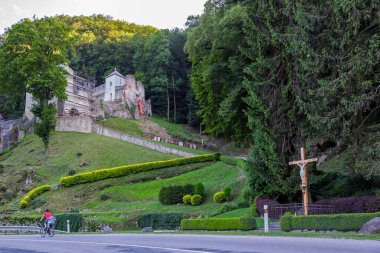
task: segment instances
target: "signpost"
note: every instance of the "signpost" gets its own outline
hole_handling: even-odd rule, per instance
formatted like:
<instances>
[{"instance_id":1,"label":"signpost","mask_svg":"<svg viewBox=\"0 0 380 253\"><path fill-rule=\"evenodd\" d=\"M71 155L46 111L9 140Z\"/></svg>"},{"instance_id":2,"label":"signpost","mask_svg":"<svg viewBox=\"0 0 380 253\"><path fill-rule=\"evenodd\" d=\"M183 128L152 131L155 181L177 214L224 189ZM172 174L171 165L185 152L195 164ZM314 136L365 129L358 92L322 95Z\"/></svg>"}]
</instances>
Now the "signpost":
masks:
<instances>
[{"instance_id":1,"label":"signpost","mask_svg":"<svg viewBox=\"0 0 380 253\"><path fill-rule=\"evenodd\" d=\"M268 205L264 205L264 232L268 232L269 230L269 226L268 211Z\"/></svg>"},{"instance_id":2,"label":"signpost","mask_svg":"<svg viewBox=\"0 0 380 253\"><path fill-rule=\"evenodd\" d=\"M309 197L310 197L308 181L308 175L307 164L313 162L317 162L319 158L316 158L306 159L306 151L305 147L301 147L301 160L289 162L289 165L298 165L300 169L300 176L302 181L301 188L302 188L303 200L304 214L307 215L309 214L309 205L310 201Z\"/></svg>"}]
</instances>

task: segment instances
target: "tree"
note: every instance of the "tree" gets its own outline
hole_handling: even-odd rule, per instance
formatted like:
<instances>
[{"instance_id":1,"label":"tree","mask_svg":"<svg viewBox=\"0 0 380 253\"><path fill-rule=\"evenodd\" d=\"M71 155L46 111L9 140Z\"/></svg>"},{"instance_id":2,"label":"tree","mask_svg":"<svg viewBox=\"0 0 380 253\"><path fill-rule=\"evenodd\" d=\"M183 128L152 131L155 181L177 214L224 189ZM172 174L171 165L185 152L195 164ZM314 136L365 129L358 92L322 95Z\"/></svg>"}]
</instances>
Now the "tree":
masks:
<instances>
[{"instance_id":1,"label":"tree","mask_svg":"<svg viewBox=\"0 0 380 253\"><path fill-rule=\"evenodd\" d=\"M53 98L63 101L66 97L66 72L62 65L68 63L67 53L72 44L70 36L70 28L66 25L51 18L33 20L25 19L14 25L6 32L4 44L1 47L1 61L0 63L2 71L0 73L2 82L0 84L4 90L13 91L19 89L31 93L36 103L32 109L33 112L38 119L36 127L36 134L42 138L46 151L48 147L50 135L55 125L55 107L52 102Z\"/></svg>"}]
</instances>

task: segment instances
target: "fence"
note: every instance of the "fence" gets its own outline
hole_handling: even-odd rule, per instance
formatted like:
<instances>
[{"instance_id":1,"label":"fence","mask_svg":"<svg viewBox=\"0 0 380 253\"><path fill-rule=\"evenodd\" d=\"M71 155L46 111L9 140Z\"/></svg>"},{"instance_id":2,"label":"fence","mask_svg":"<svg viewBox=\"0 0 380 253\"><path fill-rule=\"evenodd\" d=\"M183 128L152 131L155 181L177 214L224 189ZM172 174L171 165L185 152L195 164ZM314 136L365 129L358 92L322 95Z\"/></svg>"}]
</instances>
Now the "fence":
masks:
<instances>
[{"instance_id":1,"label":"fence","mask_svg":"<svg viewBox=\"0 0 380 253\"><path fill-rule=\"evenodd\" d=\"M274 219L280 219L280 218L284 213L289 212L296 215L303 215L305 207L302 203L296 203L292 204L282 204L268 205L268 214L269 218ZM336 206L332 205L311 204L307 205L308 213L309 215L328 214L334 214L335 212L335 207ZM264 213L263 207L259 207L258 210L260 214Z\"/></svg>"}]
</instances>

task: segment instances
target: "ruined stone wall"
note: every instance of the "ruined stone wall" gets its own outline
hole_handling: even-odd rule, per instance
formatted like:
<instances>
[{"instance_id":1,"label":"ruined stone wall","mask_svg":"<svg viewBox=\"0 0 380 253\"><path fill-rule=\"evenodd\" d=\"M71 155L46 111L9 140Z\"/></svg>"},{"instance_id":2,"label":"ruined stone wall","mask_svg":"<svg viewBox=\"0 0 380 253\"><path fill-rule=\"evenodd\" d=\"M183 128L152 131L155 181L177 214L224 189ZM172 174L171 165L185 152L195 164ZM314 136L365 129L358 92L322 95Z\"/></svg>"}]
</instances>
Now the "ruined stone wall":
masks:
<instances>
[{"instance_id":1,"label":"ruined stone wall","mask_svg":"<svg viewBox=\"0 0 380 253\"><path fill-rule=\"evenodd\" d=\"M73 131L77 132L90 133L92 132L93 122L93 118L89 116L85 115L81 115L79 116L63 116L57 117L56 127L56 131Z\"/></svg>"}]
</instances>

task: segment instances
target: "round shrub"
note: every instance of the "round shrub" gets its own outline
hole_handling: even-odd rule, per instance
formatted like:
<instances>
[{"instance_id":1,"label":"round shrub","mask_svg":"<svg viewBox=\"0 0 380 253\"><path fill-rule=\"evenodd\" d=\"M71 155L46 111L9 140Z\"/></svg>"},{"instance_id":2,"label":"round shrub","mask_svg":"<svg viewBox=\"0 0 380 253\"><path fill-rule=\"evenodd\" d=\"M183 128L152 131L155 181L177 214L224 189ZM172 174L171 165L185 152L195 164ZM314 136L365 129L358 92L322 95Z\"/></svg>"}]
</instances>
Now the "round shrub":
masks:
<instances>
[{"instance_id":1,"label":"round shrub","mask_svg":"<svg viewBox=\"0 0 380 253\"><path fill-rule=\"evenodd\" d=\"M105 194L101 194L99 197L99 198L101 201L105 201L109 199L109 197Z\"/></svg>"},{"instance_id":2,"label":"round shrub","mask_svg":"<svg viewBox=\"0 0 380 253\"><path fill-rule=\"evenodd\" d=\"M184 195L183 198L183 203L189 205L191 204L191 201L192 195L186 194L188 195Z\"/></svg>"},{"instance_id":3,"label":"round shrub","mask_svg":"<svg viewBox=\"0 0 380 253\"><path fill-rule=\"evenodd\" d=\"M201 204L202 202L202 196L200 195L193 195L191 198L191 203L193 206L197 206Z\"/></svg>"},{"instance_id":4,"label":"round shrub","mask_svg":"<svg viewBox=\"0 0 380 253\"><path fill-rule=\"evenodd\" d=\"M215 202L220 203L225 202L226 200L225 193L223 191L215 193L213 198Z\"/></svg>"},{"instance_id":5,"label":"round shrub","mask_svg":"<svg viewBox=\"0 0 380 253\"><path fill-rule=\"evenodd\" d=\"M76 174L76 171L74 170L70 170L68 173L69 176L72 176Z\"/></svg>"}]
</instances>

